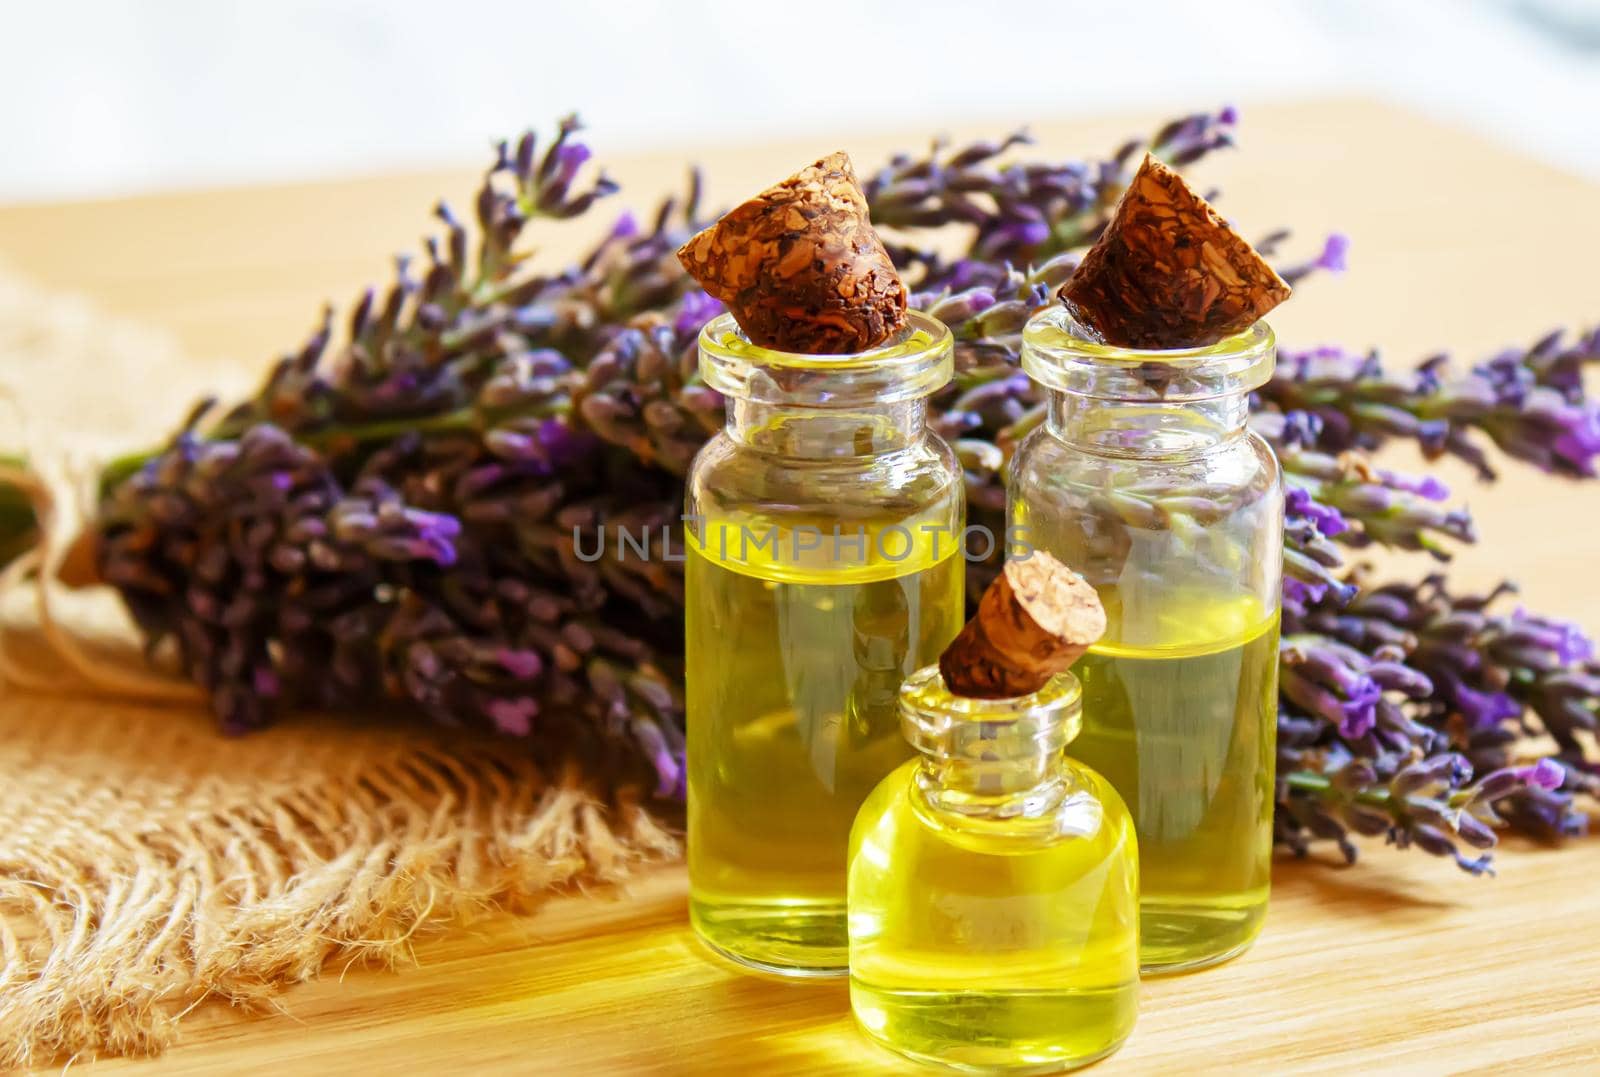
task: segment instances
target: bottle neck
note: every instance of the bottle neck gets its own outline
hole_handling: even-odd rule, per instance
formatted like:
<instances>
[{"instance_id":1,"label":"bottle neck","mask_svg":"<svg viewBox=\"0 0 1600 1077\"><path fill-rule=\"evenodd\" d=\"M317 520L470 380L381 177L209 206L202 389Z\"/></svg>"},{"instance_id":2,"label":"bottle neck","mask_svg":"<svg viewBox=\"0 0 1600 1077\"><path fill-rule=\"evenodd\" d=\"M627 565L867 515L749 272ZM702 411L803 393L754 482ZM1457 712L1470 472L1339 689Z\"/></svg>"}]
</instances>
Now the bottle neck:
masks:
<instances>
[{"instance_id":1,"label":"bottle neck","mask_svg":"<svg viewBox=\"0 0 1600 1077\"><path fill-rule=\"evenodd\" d=\"M1165 457L1198 453L1243 435L1249 417L1248 395L1242 392L1205 399L1167 403L1157 399L1109 399L1050 389L1046 422L1048 430L1060 439L1102 455L1137 457Z\"/></svg>"},{"instance_id":2,"label":"bottle neck","mask_svg":"<svg viewBox=\"0 0 1600 1077\"><path fill-rule=\"evenodd\" d=\"M869 456L911 447L926 437L927 400L921 398L887 403L859 403L846 406L805 406L734 399L727 411L727 432L731 438L757 451L796 458L828 458Z\"/></svg>"},{"instance_id":3,"label":"bottle neck","mask_svg":"<svg viewBox=\"0 0 1600 1077\"><path fill-rule=\"evenodd\" d=\"M1081 687L1070 673L1061 673L1032 695L1001 699L979 699L951 694L935 666L929 666L905 678L900 691L901 725L908 741L922 754L914 779L922 799L932 810L973 819L999 820L1048 816L1072 789L1073 781L1062 751L1081 729Z\"/></svg>"},{"instance_id":4,"label":"bottle neck","mask_svg":"<svg viewBox=\"0 0 1600 1077\"><path fill-rule=\"evenodd\" d=\"M1024 372L1049 393L1047 428L1057 437L1101 455L1130 457L1188 455L1244 435L1250 393L1271 378L1275 357L1275 337L1264 321L1235 335L1203 347L1160 350L1127 349L1098 341L1060 305L1037 313L1024 327L1020 361Z\"/></svg>"},{"instance_id":5,"label":"bottle neck","mask_svg":"<svg viewBox=\"0 0 1600 1077\"><path fill-rule=\"evenodd\" d=\"M936 811L973 819L993 820L1037 817L1050 814L1066 795L1071 783L1060 747L1007 758L981 759L958 759L925 755L921 760L914 780L927 805Z\"/></svg>"},{"instance_id":6,"label":"bottle neck","mask_svg":"<svg viewBox=\"0 0 1600 1077\"><path fill-rule=\"evenodd\" d=\"M911 447L926 437L926 400L949 381L953 373L953 337L949 329L927 313L907 311L905 328L880 346L856 354L816 355L779 352L752 344L729 313L712 320L700 333L698 370L706 385L728 399L726 432L734 440L760 452L794 458L865 457Z\"/></svg>"}]
</instances>

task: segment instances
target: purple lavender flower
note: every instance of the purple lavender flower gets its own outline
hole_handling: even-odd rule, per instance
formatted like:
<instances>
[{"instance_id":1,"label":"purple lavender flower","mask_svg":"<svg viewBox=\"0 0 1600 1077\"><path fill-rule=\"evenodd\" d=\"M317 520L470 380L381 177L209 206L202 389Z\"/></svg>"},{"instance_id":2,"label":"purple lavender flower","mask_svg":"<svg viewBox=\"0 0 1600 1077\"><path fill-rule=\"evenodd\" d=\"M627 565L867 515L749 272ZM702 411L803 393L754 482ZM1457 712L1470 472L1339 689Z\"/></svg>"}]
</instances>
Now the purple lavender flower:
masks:
<instances>
[{"instance_id":1,"label":"purple lavender flower","mask_svg":"<svg viewBox=\"0 0 1600 1077\"><path fill-rule=\"evenodd\" d=\"M993 291L985 287L976 287L951 295L945 295L930 299L926 297L914 297L913 305L950 325L963 326L963 331L968 331L964 324L995 305L997 301ZM969 331L978 332L978 326L973 324Z\"/></svg>"},{"instance_id":2,"label":"purple lavender flower","mask_svg":"<svg viewBox=\"0 0 1600 1077\"><path fill-rule=\"evenodd\" d=\"M636 727L635 734L647 756L653 764L657 777L656 796L682 798L686 795L687 770L682 744L675 746L669 742L662 729L651 722Z\"/></svg>"},{"instance_id":3,"label":"purple lavender flower","mask_svg":"<svg viewBox=\"0 0 1600 1077\"><path fill-rule=\"evenodd\" d=\"M625 210L618 216L609 233L613 240L632 239L639 234L640 228L637 218L632 211Z\"/></svg>"},{"instance_id":4,"label":"purple lavender flower","mask_svg":"<svg viewBox=\"0 0 1600 1077\"><path fill-rule=\"evenodd\" d=\"M997 227L992 234L997 244L1031 247L1044 243L1050 234L1050 228L1047 222L1025 215L1006 222Z\"/></svg>"},{"instance_id":5,"label":"purple lavender flower","mask_svg":"<svg viewBox=\"0 0 1600 1077\"><path fill-rule=\"evenodd\" d=\"M542 672L545 663L537 651L526 649L500 648L496 653L496 659L505 670L520 680L532 680Z\"/></svg>"},{"instance_id":6,"label":"purple lavender flower","mask_svg":"<svg viewBox=\"0 0 1600 1077\"><path fill-rule=\"evenodd\" d=\"M1549 649L1560 665L1571 665L1587 661L1595 655L1595 644L1577 625L1534 614L1520 606L1512 613L1510 631L1522 640Z\"/></svg>"},{"instance_id":7,"label":"purple lavender flower","mask_svg":"<svg viewBox=\"0 0 1600 1077\"><path fill-rule=\"evenodd\" d=\"M953 264L946 283L950 289L957 292L964 291L992 275L993 267L987 263L964 257Z\"/></svg>"},{"instance_id":8,"label":"purple lavender flower","mask_svg":"<svg viewBox=\"0 0 1600 1077\"><path fill-rule=\"evenodd\" d=\"M1559 762L1545 757L1532 765L1514 768L1516 776L1533 788L1548 791L1556 790L1562 786L1566 779L1566 772Z\"/></svg>"},{"instance_id":9,"label":"purple lavender flower","mask_svg":"<svg viewBox=\"0 0 1600 1077\"><path fill-rule=\"evenodd\" d=\"M253 689L257 695L268 698L279 696L281 689L281 680L273 669L269 665L263 664L258 666L253 670L252 683Z\"/></svg>"},{"instance_id":10,"label":"purple lavender flower","mask_svg":"<svg viewBox=\"0 0 1600 1077\"><path fill-rule=\"evenodd\" d=\"M486 704L486 712L498 731L510 736L525 737L531 733L533 719L537 716L539 708L535 701L525 696L507 699L493 699Z\"/></svg>"},{"instance_id":11,"label":"purple lavender flower","mask_svg":"<svg viewBox=\"0 0 1600 1077\"><path fill-rule=\"evenodd\" d=\"M1445 681L1444 694L1471 727L1480 729L1492 727L1504 720L1517 717L1522 713L1522 707L1505 692L1477 690L1459 681L1453 683Z\"/></svg>"},{"instance_id":12,"label":"purple lavender flower","mask_svg":"<svg viewBox=\"0 0 1600 1077\"><path fill-rule=\"evenodd\" d=\"M545 459L558 468L572 465L592 456L598 443L591 433L575 429L569 421L552 417L540 422L536 428L535 437Z\"/></svg>"},{"instance_id":13,"label":"purple lavender flower","mask_svg":"<svg viewBox=\"0 0 1600 1077\"><path fill-rule=\"evenodd\" d=\"M1381 468L1376 474L1388 488L1404 491L1431 501L1443 501L1450 497L1450 488L1434 475L1410 476L1403 475Z\"/></svg>"},{"instance_id":14,"label":"purple lavender flower","mask_svg":"<svg viewBox=\"0 0 1600 1077\"><path fill-rule=\"evenodd\" d=\"M1314 264L1322 270L1338 273L1346 270L1350 241L1346 234L1335 232L1326 237L1323 249Z\"/></svg>"},{"instance_id":15,"label":"purple lavender flower","mask_svg":"<svg viewBox=\"0 0 1600 1077\"><path fill-rule=\"evenodd\" d=\"M1381 696L1381 689L1374 683L1369 683L1363 686L1359 697L1351 699L1342 705L1344 713L1337 726L1340 735L1349 740L1358 739L1371 732L1377 721L1377 703Z\"/></svg>"},{"instance_id":16,"label":"purple lavender flower","mask_svg":"<svg viewBox=\"0 0 1600 1077\"><path fill-rule=\"evenodd\" d=\"M1162 128L1151 138L1150 151L1174 167L1180 168L1219 148L1233 145L1234 129L1238 120L1238 109L1228 104L1215 113L1198 113L1173 121Z\"/></svg>"},{"instance_id":17,"label":"purple lavender flower","mask_svg":"<svg viewBox=\"0 0 1600 1077\"><path fill-rule=\"evenodd\" d=\"M1339 645L1296 637L1286 641L1283 651L1282 683L1284 694L1296 704L1334 724L1345 739L1357 740L1372 731L1377 721L1377 706L1382 697L1382 688L1359 666L1351 663L1351 658L1364 662L1362 657Z\"/></svg>"},{"instance_id":18,"label":"purple lavender flower","mask_svg":"<svg viewBox=\"0 0 1600 1077\"><path fill-rule=\"evenodd\" d=\"M702 327L723 312L725 308L722 303L701 290L694 289L685 293L673 322L674 332L681 337L691 337L699 333Z\"/></svg>"},{"instance_id":19,"label":"purple lavender flower","mask_svg":"<svg viewBox=\"0 0 1600 1077\"><path fill-rule=\"evenodd\" d=\"M1592 478L1596 473L1596 458L1600 456L1600 406L1551 405L1541 409L1529 409L1559 431L1550 443L1551 470Z\"/></svg>"},{"instance_id":20,"label":"purple lavender flower","mask_svg":"<svg viewBox=\"0 0 1600 1077\"><path fill-rule=\"evenodd\" d=\"M586 144L571 142L564 142L553 149L555 166L549 175L555 182L564 185L569 184L580 168L592 158L592 152Z\"/></svg>"},{"instance_id":21,"label":"purple lavender flower","mask_svg":"<svg viewBox=\"0 0 1600 1077\"><path fill-rule=\"evenodd\" d=\"M1285 500L1286 514L1306 517L1315 523L1321 534L1327 537L1337 536L1348 529L1348 525L1341 513L1336 509L1321 504L1314 500L1309 491L1301 487L1292 486L1286 491Z\"/></svg>"}]
</instances>

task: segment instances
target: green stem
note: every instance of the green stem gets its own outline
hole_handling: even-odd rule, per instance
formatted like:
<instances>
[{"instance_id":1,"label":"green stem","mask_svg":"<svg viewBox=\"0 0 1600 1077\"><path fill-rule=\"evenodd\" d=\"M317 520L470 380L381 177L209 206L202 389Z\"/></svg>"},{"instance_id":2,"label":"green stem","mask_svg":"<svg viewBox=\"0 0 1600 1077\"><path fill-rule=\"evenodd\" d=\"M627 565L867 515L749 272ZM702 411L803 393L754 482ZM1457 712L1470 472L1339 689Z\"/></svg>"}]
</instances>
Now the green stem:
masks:
<instances>
[{"instance_id":1,"label":"green stem","mask_svg":"<svg viewBox=\"0 0 1600 1077\"><path fill-rule=\"evenodd\" d=\"M19 489L0 483L0 568L8 563L32 544L37 527L37 522L31 503L26 495ZM27 469L26 458L0 453L0 465L19 470Z\"/></svg>"},{"instance_id":2,"label":"green stem","mask_svg":"<svg viewBox=\"0 0 1600 1077\"><path fill-rule=\"evenodd\" d=\"M403 418L382 420L348 427L334 426L310 432L295 439L306 446L320 449L346 442L361 444L377 441L387 441L408 433L428 434L469 431L477 428L478 411L469 407L422 418Z\"/></svg>"},{"instance_id":3,"label":"green stem","mask_svg":"<svg viewBox=\"0 0 1600 1077\"><path fill-rule=\"evenodd\" d=\"M1335 799L1327 795L1333 792L1332 780L1323 774L1305 771L1294 771L1285 776L1285 783L1292 789L1310 793L1324 799ZM1392 807L1392 800L1387 790L1367 790L1355 794L1352 798L1355 802L1388 810Z\"/></svg>"}]
</instances>

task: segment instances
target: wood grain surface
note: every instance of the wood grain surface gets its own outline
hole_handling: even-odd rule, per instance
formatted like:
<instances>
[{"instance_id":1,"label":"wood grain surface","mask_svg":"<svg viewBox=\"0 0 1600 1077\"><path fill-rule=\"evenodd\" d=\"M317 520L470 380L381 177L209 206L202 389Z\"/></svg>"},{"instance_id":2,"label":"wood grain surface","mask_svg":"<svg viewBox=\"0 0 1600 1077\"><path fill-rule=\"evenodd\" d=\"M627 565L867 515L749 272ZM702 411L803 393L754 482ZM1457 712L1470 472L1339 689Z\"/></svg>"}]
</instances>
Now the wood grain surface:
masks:
<instances>
[{"instance_id":1,"label":"wood grain surface","mask_svg":"<svg viewBox=\"0 0 1600 1077\"><path fill-rule=\"evenodd\" d=\"M1266 933L1248 955L1219 969L1144 984L1140 1024L1128 1046L1095 1072L1600 1072L1600 837L1556 851L1515 843L1498 855L1498 878L1468 879L1446 862L1369 843L1360 864L1279 861ZM280 1012L252 1015L204 1005L188 1017L181 1045L159 1060L100 1060L92 1073L492 1073L799 1074L913 1071L854 1033L842 984L801 987L736 973L697 948L685 924L682 869L641 876L623 892L559 897L529 918L494 917L417 942L415 965L396 971L339 968L282 996ZM1417 117L1361 101L1335 101L1246 108L1240 150L1195 169L1198 182L1225 190L1219 205L1248 236L1291 222L1309 253L1332 227L1353 236L1352 274L1311 283L1272 319L1286 345L1382 346L1389 362L1406 366L1445 346L1469 359L1534 339L1552 326L1600 321L1593 255L1600 246L1600 187ZM382 279L388 255L428 229L427 210L440 193L466 205L474 170L0 210L0 263L50 287L82 292L111 311L171 331L194 358L191 382L131 387L158 428L178 419L201 386L254 381L267 359L296 345L326 300L346 304L364 282ZM1480 488L1459 468L1444 469L1476 514L1484 544L1463 552L1451 572L1472 586L1515 574L1529 604L1600 630L1600 486L1582 487L1510 469L1503 484ZM726 204L834 148L847 147L865 172L894 147L920 146L931 132L893 132L621 159L611 166L637 209L676 184L691 156L708 165L712 204ZM1037 125L1044 152L1063 155L1102 152L1155 115ZM577 250L588 233L574 225L541 240L552 259Z\"/></svg>"}]
</instances>

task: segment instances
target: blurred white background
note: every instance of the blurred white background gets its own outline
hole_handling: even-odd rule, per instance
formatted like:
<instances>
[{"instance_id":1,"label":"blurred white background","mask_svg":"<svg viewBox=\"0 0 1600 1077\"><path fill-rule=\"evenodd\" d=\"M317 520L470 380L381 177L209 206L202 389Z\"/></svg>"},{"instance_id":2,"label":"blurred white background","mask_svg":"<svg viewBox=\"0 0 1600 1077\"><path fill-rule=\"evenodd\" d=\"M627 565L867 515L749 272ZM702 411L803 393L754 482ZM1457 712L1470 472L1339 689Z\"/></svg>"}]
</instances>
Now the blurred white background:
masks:
<instances>
[{"instance_id":1,"label":"blurred white background","mask_svg":"<svg viewBox=\"0 0 1600 1077\"><path fill-rule=\"evenodd\" d=\"M490 140L580 109L602 151L822 131L937 130L943 122L983 119L1008 127L1033 119L1135 107L1173 110L1328 94L1377 96L1464 126L1571 169L1600 175L1600 4L1591 0L1158 0L1136 3L820 0L767 3L750 0L630 0L494 3L483 0L279 0L275 2L10 0L0 24L0 201L55 200L164 189L319 177L472 160Z\"/></svg>"}]
</instances>

